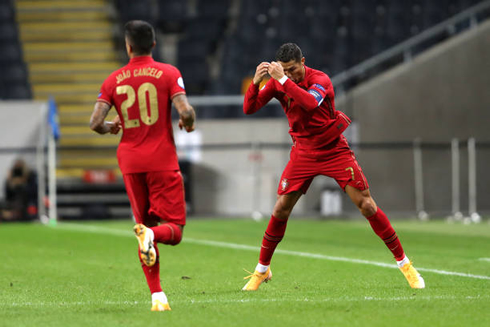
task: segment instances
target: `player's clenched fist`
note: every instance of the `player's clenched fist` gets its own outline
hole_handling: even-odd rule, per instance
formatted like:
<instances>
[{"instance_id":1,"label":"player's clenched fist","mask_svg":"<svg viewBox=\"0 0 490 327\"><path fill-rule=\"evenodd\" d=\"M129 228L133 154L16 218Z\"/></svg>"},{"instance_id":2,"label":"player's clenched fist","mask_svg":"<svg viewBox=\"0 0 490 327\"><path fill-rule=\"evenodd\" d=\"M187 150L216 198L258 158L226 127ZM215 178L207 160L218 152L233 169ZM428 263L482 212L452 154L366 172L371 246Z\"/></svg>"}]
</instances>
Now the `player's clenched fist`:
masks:
<instances>
[{"instance_id":1,"label":"player's clenched fist","mask_svg":"<svg viewBox=\"0 0 490 327\"><path fill-rule=\"evenodd\" d=\"M195 126L193 118L192 121L188 120L183 120L185 119L181 118L180 117L178 125L180 130L184 129L183 128L189 133L195 130Z\"/></svg>"},{"instance_id":2,"label":"player's clenched fist","mask_svg":"<svg viewBox=\"0 0 490 327\"><path fill-rule=\"evenodd\" d=\"M110 133L113 134L118 134L118 133L122 127L122 124L120 120L120 118L118 115L112 120L111 124L109 124L110 129Z\"/></svg>"},{"instance_id":3,"label":"player's clenched fist","mask_svg":"<svg viewBox=\"0 0 490 327\"><path fill-rule=\"evenodd\" d=\"M264 77L268 74L268 68L270 64L271 63L266 62L262 62L257 66L255 76L254 74L253 82L255 85L259 85L262 81Z\"/></svg>"},{"instance_id":4,"label":"player's clenched fist","mask_svg":"<svg viewBox=\"0 0 490 327\"><path fill-rule=\"evenodd\" d=\"M284 70L282 66L278 63L274 61L272 62L271 62L268 68L268 74L273 78L277 80L281 79L285 74L284 75Z\"/></svg>"}]
</instances>

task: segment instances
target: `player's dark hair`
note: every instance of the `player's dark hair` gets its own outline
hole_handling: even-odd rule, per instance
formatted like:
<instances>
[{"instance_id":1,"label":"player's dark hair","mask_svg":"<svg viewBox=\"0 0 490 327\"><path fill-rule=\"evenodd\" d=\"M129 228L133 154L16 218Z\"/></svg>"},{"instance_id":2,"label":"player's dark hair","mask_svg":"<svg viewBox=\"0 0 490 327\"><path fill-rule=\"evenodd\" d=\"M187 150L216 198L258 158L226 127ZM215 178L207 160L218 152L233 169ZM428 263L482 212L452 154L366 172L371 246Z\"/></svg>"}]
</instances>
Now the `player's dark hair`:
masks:
<instances>
[{"instance_id":1,"label":"player's dark hair","mask_svg":"<svg viewBox=\"0 0 490 327\"><path fill-rule=\"evenodd\" d=\"M151 24L141 20L133 20L126 23L124 28L125 30L125 36L132 47L133 51L136 55L147 55L151 53L155 39L155 33L154 29Z\"/></svg>"},{"instance_id":2,"label":"player's dark hair","mask_svg":"<svg viewBox=\"0 0 490 327\"><path fill-rule=\"evenodd\" d=\"M293 60L296 62L300 62L303 57L302 51L301 50L297 44L293 43L286 43L279 47L279 48L276 53L276 61L287 62Z\"/></svg>"}]
</instances>

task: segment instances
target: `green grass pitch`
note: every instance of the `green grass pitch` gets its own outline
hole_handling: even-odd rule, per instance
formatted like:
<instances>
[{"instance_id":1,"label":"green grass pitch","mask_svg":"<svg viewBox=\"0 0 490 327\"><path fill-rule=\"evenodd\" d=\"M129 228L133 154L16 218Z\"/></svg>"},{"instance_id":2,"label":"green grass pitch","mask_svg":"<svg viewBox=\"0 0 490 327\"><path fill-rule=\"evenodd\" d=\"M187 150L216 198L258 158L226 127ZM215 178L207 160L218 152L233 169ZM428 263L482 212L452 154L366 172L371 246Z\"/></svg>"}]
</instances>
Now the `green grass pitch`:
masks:
<instances>
[{"instance_id":1,"label":"green grass pitch","mask_svg":"<svg viewBox=\"0 0 490 327\"><path fill-rule=\"evenodd\" d=\"M160 245L162 284L172 307L172 312L150 312L150 296L137 257L137 243L131 232L133 223L128 221L61 223L55 228L34 224L0 224L0 326L282 326L490 326L490 224L466 225L438 222L394 221L394 225L409 256L425 278L427 289L412 290L395 266L390 253L365 221L328 221L298 220L290 219L286 235L272 261L273 280L254 292L242 292L244 269L253 270L257 262L260 243L267 222L231 219L189 219L182 244L174 247ZM387 267L377 263L393 264Z\"/></svg>"}]
</instances>

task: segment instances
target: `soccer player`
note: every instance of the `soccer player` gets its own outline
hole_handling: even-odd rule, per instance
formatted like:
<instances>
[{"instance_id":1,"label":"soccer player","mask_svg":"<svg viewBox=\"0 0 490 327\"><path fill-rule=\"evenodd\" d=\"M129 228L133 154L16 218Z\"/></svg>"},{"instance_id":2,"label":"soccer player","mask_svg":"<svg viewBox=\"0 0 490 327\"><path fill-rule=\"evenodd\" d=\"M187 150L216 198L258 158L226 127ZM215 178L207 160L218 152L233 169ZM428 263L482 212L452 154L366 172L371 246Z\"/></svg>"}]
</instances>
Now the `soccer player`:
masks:
<instances>
[{"instance_id":1,"label":"soccer player","mask_svg":"<svg viewBox=\"0 0 490 327\"><path fill-rule=\"evenodd\" d=\"M425 282L405 254L397 235L386 215L377 205L370 194L368 183L355 157L342 133L352 121L343 113L335 110L333 86L328 76L323 72L307 67L301 50L296 44L288 43L283 45L277 50L275 61L260 63L257 67L253 80L246 93L243 108L245 114L254 114L274 97L279 100L289 121L289 130L293 143L288 164L284 170L279 183L277 200L273 209L271 218L263 238L258 263L253 274L244 278L249 280L242 289L248 291L257 290L261 284L271 279L272 275L270 264L275 249L284 236L288 219L294 206L302 195L306 193L314 177L318 175L324 175L335 179L338 184L347 194L370 224L373 230L384 242L394 256L398 266L412 288L425 288ZM259 85L267 74L272 77L259 91Z\"/></svg>"},{"instance_id":2,"label":"soccer player","mask_svg":"<svg viewBox=\"0 0 490 327\"><path fill-rule=\"evenodd\" d=\"M180 115L178 126L191 133L194 129L195 112L187 100L182 77L178 69L170 65L154 61L151 52L156 43L154 29L149 23L137 20L126 23L125 28L126 49L130 60L128 64L112 73L103 83L90 120L90 128L100 134L112 133L117 134L122 127L123 133L117 152L118 161L136 222L134 231L139 244L139 257L152 297L152 311L162 311L171 310L160 282L159 254L157 243L176 245L181 241L183 229L186 222L186 212L183 181L178 163L171 122L171 108L172 102ZM106 122L105 118L113 105L119 115L111 122Z\"/></svg>"}]
</instances>

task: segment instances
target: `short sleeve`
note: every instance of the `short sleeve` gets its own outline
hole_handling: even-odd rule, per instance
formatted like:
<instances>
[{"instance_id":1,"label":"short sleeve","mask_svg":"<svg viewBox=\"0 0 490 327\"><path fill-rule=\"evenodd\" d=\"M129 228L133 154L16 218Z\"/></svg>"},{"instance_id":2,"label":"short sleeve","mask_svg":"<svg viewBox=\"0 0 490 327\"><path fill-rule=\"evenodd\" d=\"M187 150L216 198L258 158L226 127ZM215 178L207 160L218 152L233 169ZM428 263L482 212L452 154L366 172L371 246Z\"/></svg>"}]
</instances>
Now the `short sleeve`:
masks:
<instances>
[{"instance_id":1,"label":"short sleeve","mask_svg":"<svg viewBox=\"0 0 490 327\"><path fill-rule=\"evenodd\" d=\"M114 103L113 104L113 99L112 84L109 82L111 78L107 78L103 83L100 90L97 100L98 101L104 102L112 106Z\"/></svg>"},{"instance_id":2,"label":"short sleeve","mask_svg":"<svg viewBox=\"0 0 490 327\"><path fill-rule=\"evenodd\" d=\"M180 94L185 94L185 85L181 74L179 70L175 67L171 66L169 76L168 74L168 79L170 91L170 97L171 99L177 95Z\"/></svg>"}]
</instances>

